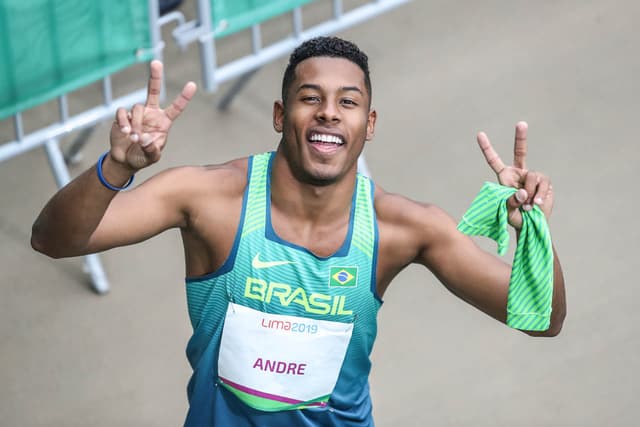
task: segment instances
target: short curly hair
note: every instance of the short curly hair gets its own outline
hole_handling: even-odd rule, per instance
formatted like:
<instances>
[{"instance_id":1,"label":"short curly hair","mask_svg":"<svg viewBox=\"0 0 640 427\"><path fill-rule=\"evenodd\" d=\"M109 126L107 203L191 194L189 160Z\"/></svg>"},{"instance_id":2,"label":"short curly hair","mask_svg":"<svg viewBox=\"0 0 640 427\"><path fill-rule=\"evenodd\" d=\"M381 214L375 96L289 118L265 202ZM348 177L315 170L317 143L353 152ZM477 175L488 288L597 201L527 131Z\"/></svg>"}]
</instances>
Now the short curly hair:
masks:
<instances>
[{"instance_id":1,"label":"short curly hair","mask_svg":"<svg viewBox=\"0 0 640 427\"><path fill-rule=\"evenodd\" d=\"M287 93L290 86L295 78L295 69L300 62L313 57L331 57L347 59L360 67L364 74L365 86L371 101L372 90L368 62L368 56L362 51L354 43L337 37L329 36L317 37L304 42L293 51L289 58L289 62L284 72L282 84L282 100L286 104Z\"/></svg>"}]
</instances>

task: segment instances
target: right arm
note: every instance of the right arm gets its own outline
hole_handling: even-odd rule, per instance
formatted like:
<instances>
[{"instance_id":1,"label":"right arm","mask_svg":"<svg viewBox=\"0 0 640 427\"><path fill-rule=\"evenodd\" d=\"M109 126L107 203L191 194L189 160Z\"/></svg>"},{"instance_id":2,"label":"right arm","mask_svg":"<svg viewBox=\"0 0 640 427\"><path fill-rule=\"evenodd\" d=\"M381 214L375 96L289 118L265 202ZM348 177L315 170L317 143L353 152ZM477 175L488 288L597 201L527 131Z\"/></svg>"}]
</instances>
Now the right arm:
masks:
<instances>
[{"instance_id":1,"label":"right arm","mask_svg":"<svg viewBox=\"0 0 640 427\"><path fill-rule=\"evenodd\" d=\"M94 165L57 193L46 205L33 225L31 241L33 249L55 258L76 256L103 251L114 247L128 245L145 240L169 228L185 226L188 201L188 196L197 190L194 185L199 181L190 177L198 173L196 168L183 168L166 170L130 191L117 193L104 187L98 180ZM109 161L107 156L104 167L105 179L109 170Z\"/></svg>"},{"instance_id":2,"label":"right arm","mask_svg":"<svg viewBox=\"0 0 640 427\"><path fill-rule=\"evenodd\" d=\"M158 175L130 192L120 193L107 188L98 179L95 165L57 192L46 205L33 225L31 243L34 249L55 258L81 255L141 241L169 228L185 225L185 196L190 190L179 187L177 183L196 182L183 175L195 174L194 167L170 170ZM117 111L110 135L111 148L102 165L104 178L112 185L118 187L124 185L137 171L158 161L167 139L168 132L174 120L180 115L195 92L195 83L187 83L182 92L168 108L162 110L159 105L160 90L162 78L162 64L158 61L152 61L146 105L135 105L129 113L122 108Z\"/></svg>"}]
</instances>

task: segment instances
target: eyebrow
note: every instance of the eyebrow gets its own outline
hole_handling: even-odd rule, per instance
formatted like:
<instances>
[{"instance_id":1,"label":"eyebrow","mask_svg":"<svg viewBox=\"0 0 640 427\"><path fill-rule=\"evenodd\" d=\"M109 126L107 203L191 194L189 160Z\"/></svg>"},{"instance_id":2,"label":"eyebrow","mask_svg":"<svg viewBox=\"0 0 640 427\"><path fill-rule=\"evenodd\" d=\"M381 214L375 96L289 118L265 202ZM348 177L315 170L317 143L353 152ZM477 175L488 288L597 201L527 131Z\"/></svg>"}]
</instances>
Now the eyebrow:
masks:
<instances>
[{"instance_id":1,"label":"eyebrow","mask_svg":"<svg viewBox=\"0 0 640 427\"><path fill-rule=\"evenodd\" d=\"M301 90L308 89L316 90L321 91L321 87L319 85L313 84L302 84L296 91L296 92L300 92ZM356 86L344 86L339 89L341 91L354 91L359 93L364 96L364 94L360 88Z\"/></svg>"}]
</instances>

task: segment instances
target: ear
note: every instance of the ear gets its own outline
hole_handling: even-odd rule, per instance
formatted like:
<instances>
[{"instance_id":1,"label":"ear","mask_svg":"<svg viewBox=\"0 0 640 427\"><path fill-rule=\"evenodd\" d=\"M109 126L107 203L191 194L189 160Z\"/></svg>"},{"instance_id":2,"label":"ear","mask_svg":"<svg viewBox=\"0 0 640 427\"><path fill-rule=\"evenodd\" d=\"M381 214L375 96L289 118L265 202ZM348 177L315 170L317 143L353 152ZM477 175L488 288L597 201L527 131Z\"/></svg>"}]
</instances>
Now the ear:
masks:
<instances>
[{"instance_id":1,"label":"ear","mask_svg":"<svg viewBox=\"0 0 640 427\"><path fill-rule=\"evenodd\" d=\"M374 138L376 119L377 121L377 113L375 109L371 109L368 114L367 125L366 141L369 141Z\"/></svg>"},{"instance_id":2,"label":"ear","mask_svg":"<svg viewBox=\"0 0 640 427\"><path fill-rule=\"evenodd\" d=\"M283 131L284 109L283 100L275 100L273 108L273 126L274 130L278 133L282 133Z\"/></svg>"}]
</instances>

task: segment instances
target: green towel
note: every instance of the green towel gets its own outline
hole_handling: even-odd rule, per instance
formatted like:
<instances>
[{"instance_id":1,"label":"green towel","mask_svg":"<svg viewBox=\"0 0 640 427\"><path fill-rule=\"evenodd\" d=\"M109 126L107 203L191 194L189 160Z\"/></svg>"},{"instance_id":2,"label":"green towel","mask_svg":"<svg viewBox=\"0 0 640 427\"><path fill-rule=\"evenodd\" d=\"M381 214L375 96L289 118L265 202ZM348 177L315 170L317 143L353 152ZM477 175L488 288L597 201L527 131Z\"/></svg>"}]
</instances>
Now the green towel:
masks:
<instances>
[{"instance_id":1,"label":"green towel","mask_svg":"<svg viewBox=\"0 0 640 427\"><path fill-rule=\"evenodd\" d=\"M543 331L549 329L553 288L553 252L550 234L544 214L536 205L529 212L522 210L523 222L514 257L509 287L507 307L507 325L520 330ZM466 213L465 212L457 229L468 235L479 235L491 238L498 244L498 255L504 255L508 247L509 241L507 205L507 199L516 192L515 188L502 186L494 183L486 182Z\"/></svg>"}]
</instances>

